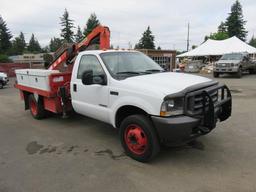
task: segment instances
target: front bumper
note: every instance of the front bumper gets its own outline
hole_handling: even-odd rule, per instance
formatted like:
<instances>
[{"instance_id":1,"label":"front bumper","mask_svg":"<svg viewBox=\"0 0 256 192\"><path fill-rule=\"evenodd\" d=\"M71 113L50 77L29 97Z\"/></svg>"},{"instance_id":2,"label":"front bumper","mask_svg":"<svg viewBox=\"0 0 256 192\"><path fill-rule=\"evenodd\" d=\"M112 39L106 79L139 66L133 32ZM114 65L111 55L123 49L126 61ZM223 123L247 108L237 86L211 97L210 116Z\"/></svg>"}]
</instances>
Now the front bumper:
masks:
<instances>
[{"instance_id":1,"label":"front bumper","mask_svg":"<svg viewBox=\"0 0 256 192\"><path fill-rule=\"evenodd\" d=\"M234 73L238 72L239 68L240 67L230 67L228 68L215 68L214 67L213 72L226 73Z\"/></svg>"},{"instance_id":2,"label":"front bumper","mask_svg":"<svg viewBox=\"0 0 256 192\"><path fill-rule=\"evenodd\" d=\"M188 116L182 116L166 118L153 116L151 117L157 132L160 139L161 143L163 143L171 145L179 145L188 142L201 135L203 135L198 131L199 129L198 128L200 124L200 119L193 118Z\"/></svg>"},{"instance_id":3,"label":"front bumper","mask_svg":"<svg viewBox=\"0 0 256 192\"><path fill-rule=\"evenodd\" d=\"M232 106L232 99L230 91L225 85L216 85L218 86L209 87L205 89L201 90L200 95L201 94L203 99L202 102L202 113L199 115L195 115L185 108L184 115L173 117L159 117L153 116L151 117L159 137L161 142L170 145L178 145L183 144L192 140L199 136L204 135L210 132L216 127L216 121L223 121L227 119L231 116ZM215 102L211 96L211 92L216 91L220 91L220 98ZM186 94L185 99L190 96L194 94L198 94L198 91L194 92L193 91Z\"/></svg>"}]
</instances>

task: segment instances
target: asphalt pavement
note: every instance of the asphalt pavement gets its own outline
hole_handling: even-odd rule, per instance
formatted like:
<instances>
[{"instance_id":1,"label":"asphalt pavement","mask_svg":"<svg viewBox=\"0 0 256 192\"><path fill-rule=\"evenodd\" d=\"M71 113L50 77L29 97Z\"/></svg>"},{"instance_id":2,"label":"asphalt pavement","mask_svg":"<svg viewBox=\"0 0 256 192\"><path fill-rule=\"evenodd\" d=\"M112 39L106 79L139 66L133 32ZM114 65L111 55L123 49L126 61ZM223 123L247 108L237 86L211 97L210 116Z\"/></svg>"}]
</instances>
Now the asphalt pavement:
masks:
<instances>
[{"instance_id":1,"label":"asphalt pavement","mask_svg":"<svg viewBox=\"0 0 256 192\"><path fill-rule=\"evenodd\" d=\"M0 90L0 192L64 192L97 191L108 192L112 191L125 192L136 191L159 192L256 192L256 75L245 75L241 80L228 76L217 79L230 87L233 97L233 113L231 118L220 124L208 135L199 138L193 144L174 148L163 148L158 157L148 164L136 162L125 155L120 144L117 131L107 124L85 117L75 115L67 120L55 115L43 120L36 120L32 118L29 111L24 111L24 107L17 90L13 86L14 78L7 87Z\"/></svg>"}]
</instances>

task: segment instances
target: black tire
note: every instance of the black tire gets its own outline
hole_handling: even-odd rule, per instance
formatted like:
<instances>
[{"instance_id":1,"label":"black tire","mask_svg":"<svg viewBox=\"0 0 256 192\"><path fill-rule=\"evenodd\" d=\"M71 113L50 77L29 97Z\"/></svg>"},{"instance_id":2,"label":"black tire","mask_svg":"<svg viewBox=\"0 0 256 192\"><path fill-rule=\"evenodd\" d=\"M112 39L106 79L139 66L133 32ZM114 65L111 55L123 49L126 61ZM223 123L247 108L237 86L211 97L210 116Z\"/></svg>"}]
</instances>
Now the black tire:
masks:
<instances>
[{"instance_id":1,"label":"black tire","mask_svg":"<svg viewBox=\"0 0 256 192\"><path fill-rule=\"evenodd\" d=\"M213 72L213 76L216 78L218 78L220 74L217 72Z\"/></svg>"},{"instance_id":2,"label":"black tire","mask_svg":"<svg viewBox=\"0 0 256 192\"><path fill-rule=\"evenodd\" d=\"M249 69L249 74L256 74L256 69Z\"/></svg>"},{"instance_id":3,"label":"black tire","mask_svg":"<svg viewBox=\"0 0 256 192\"><path fill-rule=\"evenodd\" d=\"M121 143L124 149L126 154L130 157L138 161L143 162L148 162L158 154L160 150L160 146L158 137L154 127L152 123L149 118L144 115L131 115L124 119L121 124L119 132ZM147 141L144 147L140 148L144 150L142 150L141 154L137 154L131 150L132 146L137 145L138 145L138 141L139 140L135 139L134 143L128 141L126 140L131 140L131 134L129 138L127 134L127 130L131 132L135 129L131 129L132 126L138 126L141 130L140 136L145 140ZM136 137L135 135L134 138Z\"/></svg>"},{"instance_id":4,"label":"black tire","mask_svg":"<svg viewBox=\"0 0 256 192\"><path fill-rule=\"evenodd\" d=\"M0 89L3 89L4 86L2 82L0 82Z\"/></svg>"},{"instance_id":5,"label":"black tire","mask_svg":"<svg viewBox=\"0 0 256 192\"><path fill-rule=\"evenodd\" d=\"M39 97L38 101L37 102L33 94L30 94L29 97L29 107L31 114L34 118L38 120L43 119L46 115L46 110L44 109L43 100L43 99Z\"/></svg>"},{"instance_id":6,"label":"black tire","mask_svg":"<svg viewBox=\"0 0 256 192\"><path fill-rule=\"evenodd\" d=\"M242 70L243 69L239 68L236 75L237 78L241 78L242 76Z\"/></svg>"}]
</instances>

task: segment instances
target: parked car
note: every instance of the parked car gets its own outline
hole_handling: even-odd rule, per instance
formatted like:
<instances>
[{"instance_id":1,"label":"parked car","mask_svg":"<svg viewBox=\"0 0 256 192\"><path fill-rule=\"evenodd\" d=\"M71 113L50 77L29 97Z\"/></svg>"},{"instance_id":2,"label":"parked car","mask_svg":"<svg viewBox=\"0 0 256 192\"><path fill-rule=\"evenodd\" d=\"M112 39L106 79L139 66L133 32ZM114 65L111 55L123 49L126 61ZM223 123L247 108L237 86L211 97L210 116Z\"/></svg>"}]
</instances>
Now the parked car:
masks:
<instances>
[{"instance_id":1,"label":"parked car","mask_svg":"<svg viewBox=\"0 0 256 192\"><path fill-rule=\"evenodd\" d=\"M230 74L234 74L239 78L241 78L243 74L243 72L248 71L249 71L250 74L256 73L256 62L254 61L250 58L248 53L229 53L231 54L226 54L222 56L218 62L214 65L213 72L213 76L215 77L219 77L220 74L228 73Z\"/></svg>"},{"instance_id":2,"label":"parked car","mask_svg":"<svg viewBox=\"0 0 256 192\"><path fill-rule=\"evenodd\" d=\"M3 72L0 72L0 89L1 89L7 84L9 80L7 74Z\"/></svg>"},{"instance_id":3,"label":"parked car","mask_svg":"<svg viewBox=\"0 0 256 192\"><path fill-rule=\"evenodd\" d=\"M204 65L202 60L193 60L189 62L185 65L185 72L190 73L199 73L201 69Z\"/></svg>"}]
</instances>

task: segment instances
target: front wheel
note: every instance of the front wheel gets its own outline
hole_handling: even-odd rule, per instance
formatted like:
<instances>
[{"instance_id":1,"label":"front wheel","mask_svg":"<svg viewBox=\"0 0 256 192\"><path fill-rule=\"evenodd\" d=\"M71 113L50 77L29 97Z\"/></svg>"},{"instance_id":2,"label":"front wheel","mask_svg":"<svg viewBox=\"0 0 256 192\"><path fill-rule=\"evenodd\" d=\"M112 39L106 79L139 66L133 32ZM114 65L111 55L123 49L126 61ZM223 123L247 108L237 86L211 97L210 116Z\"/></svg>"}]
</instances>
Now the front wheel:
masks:
<instances>
[{"instance_id":1,"label":"front wheel","mask_svg":"<svg viewBox=\"0 0 256 192\"><path fill-rule=\"evenodd\" d=\"M0 89L3 89L4 86L2 82L0 82Z\"/></svg>"},{"instance_id":2,"label":"front wheel","mask_svg":"<svg viewBox=\"0 0 256 192\"><path fill-rule=\"evenodd\" d=\"M241 78L242 76L242 70L243 69L239 68L237 74L236 73L237 78Z\"/></svg>"},{"instance_id":3,"label":"front wheel","mask_svg":"<svg viewBox=\"0 0 256 192\"><path fill-rule=\"evenodd\" d=\"M220 77L219 76L219 73L217 72L213 72L213 76L216 78Z\"/></svg>"},{"instance_id":4,"label":"front wheel","mask_svg":"<svg viewBox=\"0 0 256 192\"><path fill-rule=\"evenodd\" d=\"M131 115L124 119L122 123L121 124L119 133L120 135L121 143L127 155L136 160L142 162L147 162L149 161L159 153L160 149L159 141L156 133L152 123L149 118L144 115Z\"/></svg>"}]
</instances>

